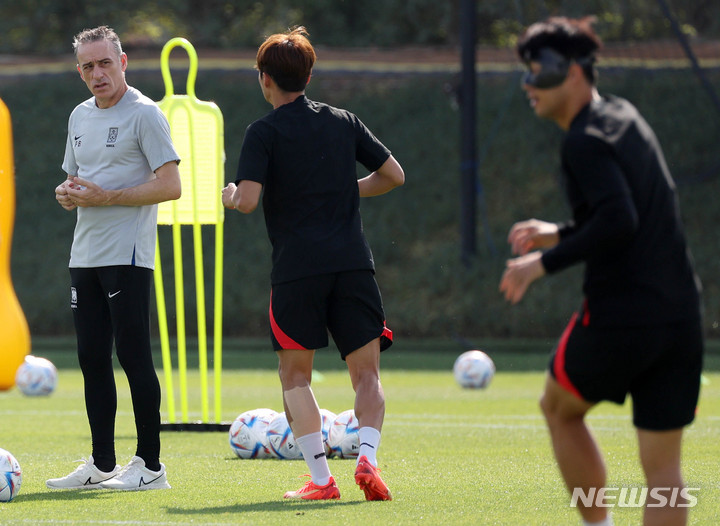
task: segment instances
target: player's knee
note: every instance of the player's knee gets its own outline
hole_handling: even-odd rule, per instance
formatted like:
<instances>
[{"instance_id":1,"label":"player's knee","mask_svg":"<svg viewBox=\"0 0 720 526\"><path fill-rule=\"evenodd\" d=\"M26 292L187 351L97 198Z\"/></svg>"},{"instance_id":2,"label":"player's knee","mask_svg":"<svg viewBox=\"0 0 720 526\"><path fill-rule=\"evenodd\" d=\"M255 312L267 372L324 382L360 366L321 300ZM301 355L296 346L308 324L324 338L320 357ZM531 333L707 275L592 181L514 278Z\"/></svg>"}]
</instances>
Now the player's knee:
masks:
<instances>
[{"instance_id":1,"label":"player's knee","mask_svg":"<svg viewBox=\"0 0 720 526\"><path fill-rule=\"evenodd\" d=\"M305 371L301 369L292 367L286 365L278 368L278 374L284 391L297 387L310 386L311 377L309 378Z\"/></svg>"},{"instance_id":2,"label":"player's knee","mask_svg":"<svg viewBox=\"0 0 720 526\"><path fill-rule=\"evenodd\" d=\"M353 386L355 386L355 391L363 391L382 392L382 387L380 381L379 372L375 370L366 368L360 368L362 369L351 370L350 374Z\"/></svg>"},{"instance_id":3,"label":"player's knee","mask_svg":"<svg viewBox=\"0 0 720 526\"><path fill-rule=\"evenodd\" d=\"M154 370L151 362L144 360L141 356L134 353L118 349L116 352L118 362L124 371L128 376L136 374L140 371L144 373L151 370Z\"/></svg>"},{"instance_id":4,"label":"player's knee","mask_svg":"<svg viewBox=\"0 0 720 526\"><path fill-rule=\"evenodd\" d=\"M540 409L546 420L547 420L552 416L553 408L548 396L546 393L543 393L540 398L538 402Z\"/></svg>"},{"instance_id":5,"label":"player's knee","mask_svg":"<svg viewBox=\"0 0 720 526\"><path fill-rule=\"evenodd\" d=\"M102 353L80 350L78 353L78 362L81 370L85 373L94 373L98 371L105 370L112 367L112 358Z\"/></svg>"},{"instance_id":6,"label":"player's knee","mask_svg":"<svg viewBox=\"0 0 720 526\"><path fill-rule=\"evenodd\" d=\"M550 393L544 392L539 401L539 405L545 419L549 426L559 424L568 419L566 411L564 411L561 402L555 397L553 397Z\"/></svg>"}]
</instances>

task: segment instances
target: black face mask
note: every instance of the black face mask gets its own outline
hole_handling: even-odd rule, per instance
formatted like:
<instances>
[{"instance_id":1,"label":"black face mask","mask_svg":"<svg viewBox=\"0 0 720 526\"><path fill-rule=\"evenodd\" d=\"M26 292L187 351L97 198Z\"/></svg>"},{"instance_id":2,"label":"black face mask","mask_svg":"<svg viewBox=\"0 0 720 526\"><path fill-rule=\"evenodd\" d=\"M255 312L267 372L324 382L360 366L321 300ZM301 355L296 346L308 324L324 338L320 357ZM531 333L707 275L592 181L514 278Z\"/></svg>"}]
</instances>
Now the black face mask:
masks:
<instances>
[{"instance_id":1,"label":"black face mask","mask_svg":"<svg viewBox=\"0 0 720 526\"><path fill-rule=\"evenodd\" d=\"M538 89L548 89L556 87L563 83L567 76L570 65L572 61L553 49L545 47L540 49L533 57L528 52L523 60L530 69L530 62L536 62L540 64L540 70L535 73L531 71L526 72L522 79L522 84L532 86ZM591 65L594 61L594 57L585 57L574 61L582 66Z\"/></svg>"}]
</instances>

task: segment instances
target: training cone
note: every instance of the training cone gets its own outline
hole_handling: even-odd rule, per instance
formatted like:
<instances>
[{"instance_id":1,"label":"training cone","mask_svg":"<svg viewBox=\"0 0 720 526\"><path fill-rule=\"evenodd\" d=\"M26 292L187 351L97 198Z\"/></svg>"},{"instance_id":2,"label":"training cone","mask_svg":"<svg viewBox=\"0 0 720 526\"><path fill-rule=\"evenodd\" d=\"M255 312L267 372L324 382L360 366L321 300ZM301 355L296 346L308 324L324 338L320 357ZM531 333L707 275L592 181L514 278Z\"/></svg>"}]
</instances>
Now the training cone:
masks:
<instances>
[{"instance_id":1,"label":"training cone","mask_svg":"<svg viewBox=\"0 0 720 526\"><path fill-rule=\"evenodd\" d=\"M15 191L14 164L11 120L8 108L0 98L0 318L2 325L0 332L0 390L8 390L14 386L16 371L23 362L30 349L30 336L27 322L13 287L10 269L10 258L15 210Z\"/></svg>"}]
</instances>

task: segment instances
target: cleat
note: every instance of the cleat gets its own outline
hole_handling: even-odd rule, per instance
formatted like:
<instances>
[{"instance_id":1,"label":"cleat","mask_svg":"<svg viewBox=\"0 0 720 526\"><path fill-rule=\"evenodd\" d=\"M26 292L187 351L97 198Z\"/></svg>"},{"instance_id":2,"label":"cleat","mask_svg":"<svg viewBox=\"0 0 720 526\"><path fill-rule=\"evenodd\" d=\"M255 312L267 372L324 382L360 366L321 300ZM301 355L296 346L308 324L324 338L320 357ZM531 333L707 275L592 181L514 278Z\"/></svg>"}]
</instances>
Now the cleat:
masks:
<instances>
[{"instance_id":1,"label":"cleat","mask_svg":"<svg viewBox=\"0 0 720 526\"><path fill-rule=\"evenodd\" d=\"M140 457L134 456L128 464L122 468L118 474L113 478L102 483L101 487L105 489L110 489L130 491L137 490L170 489L171 487L167 481L166 472L164 464L160 464L161 468L158 472L149 470L145 466L145 462Z\"/></svg>"},{"instance_id":2,"label":"cleat","mask_svg":"<svg viewBox=\"0 0 720 526\"><path fill-rule=\"evenodd\" d=\"M330 477L329 483L324 486L317 486L310 480L301 488L296 491L290 491L285 493L284 498L289 499L320 500L336 500L340 499L340 493L333 477Z\"/></svg>"},{"instance_id":3,"label":"cleat","mask_svg":"<svg viewBox=\"0 0 720 526\"><path fill-rule=\"evenodd\" d=\"M391 492L388 487L381 478L379 474L380 470L374 466L368 461L364 455L359 458L355 473L355 481L364 492L367 501L382 500L392 500Z\"/></svg>"},{"instance_id":4,"label":"cleat","mask_svg":"<svg viewBox=\"0 0 720 526\"><path fill-rule=\"evenodd\" d=\"M104 472L99 470L94 464L94 460L92 455L87 459L82 459L77 461L84 463L79 466L71 473L65 477L50 479L46 481L46 486L51 489L100 489L102 483L111 479L119 473L121 468L118 464L111 472Z\"/></svg>"}]
</instances>

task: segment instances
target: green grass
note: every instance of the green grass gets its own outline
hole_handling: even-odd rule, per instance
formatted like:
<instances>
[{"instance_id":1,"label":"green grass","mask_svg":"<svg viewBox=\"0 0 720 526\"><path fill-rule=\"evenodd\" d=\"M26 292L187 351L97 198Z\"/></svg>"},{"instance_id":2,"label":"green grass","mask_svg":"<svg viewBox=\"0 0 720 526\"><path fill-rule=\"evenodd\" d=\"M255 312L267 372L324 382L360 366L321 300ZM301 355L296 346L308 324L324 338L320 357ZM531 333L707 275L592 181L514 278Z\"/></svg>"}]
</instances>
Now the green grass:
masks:
<instances>
[{"instance_id":1,"label":"green grass","mask_svg":"<svg viewBox=\"0 0 720 526\"><path fill-rule=\"evenodd\" d=\"M383 476L393 491L394 501L366 503L353 481L354 461L333 459L329 464L343 494L340 502L285 502L282 493L300 486L299 476L308 471L303 461L240 460L231 452L226 433L163 432L162 460L167 466L172 490L132 493L97 491L50 492L44 483L47 478L64 475L75 467L72 461L90 453L89 432L84 408L81 375L73 365L73 353L53 350L44 353L61 367L58 388L49 398L26 398L15 389L0 393L0 446L14 453L24 470L20 495L11 503L0 504L0 524L305 524L433 524L561 525L580 523L556 469L546 429L536 404L545 378L541 368L546 356L519 350L523 345L493 355L499 370L488 390L463 390L456 385L450 371L458 349L446 343L443 352L429 353L422 344L401 347L383 357L383 383L387 399L387 411L379 457ZM720 487L717 477L720 467L720 372L707 370L696 422L687 430L684 451L684 472L687 486L700 488L698 505L691 511L691 524L716 524ZM223 420L231 420L247 409L266 406L280 411L281 399L273 352L248 351L227 353L223 378ZM607 460L609 487L644 485L627 405L600 404L589 419ZM337 413L353 406L353 392L341 361L330 353L319 353L316 368L320 373L313 386L320 405ZM127 462L134 452L135 434L128 389L123 373L117 372L119 403L116 429L118 462ZM641 509L616 507L614 514L617 525L641 523ZM197 400L191 400L191 419L198 416ZM191 386L197 385L197 374L190 375Z\"/></svg>"}]
</instances>

